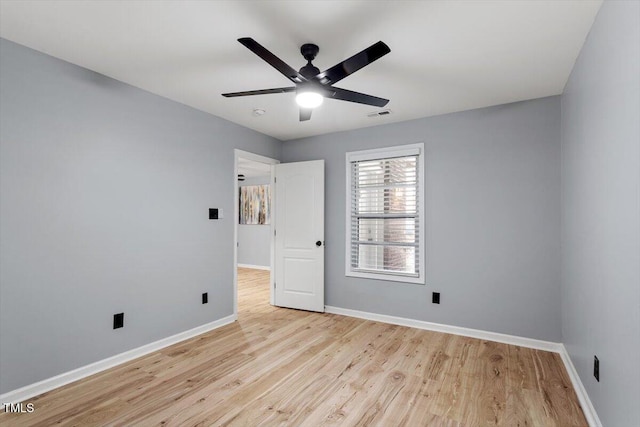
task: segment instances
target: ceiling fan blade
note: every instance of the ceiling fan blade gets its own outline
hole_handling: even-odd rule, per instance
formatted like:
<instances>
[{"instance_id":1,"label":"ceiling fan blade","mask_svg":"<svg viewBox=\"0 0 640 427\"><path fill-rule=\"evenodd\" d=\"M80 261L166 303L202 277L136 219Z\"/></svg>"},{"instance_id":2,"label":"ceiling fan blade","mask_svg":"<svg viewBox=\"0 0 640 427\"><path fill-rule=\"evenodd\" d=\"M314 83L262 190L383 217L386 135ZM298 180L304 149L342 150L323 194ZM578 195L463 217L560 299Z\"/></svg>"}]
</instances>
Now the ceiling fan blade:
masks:
<instances>
[{"instance_id":1,"label":"ceiling fan blade","mask_svg":"<svg viewBox=\"0 0 640 427\"><path fill-rule=\"evenodd\" d=\"M331 87L330 90L333 92L326 96L329 98L352 102L357 103L379 107L383 107L390 101L387 99L381 98L357 92L339 88L335 87Z\"/></svg>"},{"instance_id":2,"label":"ceiling fan blade","mask_svg":"<svg viewBox=\"0 0 640 427\"><path fill-rule=\"evenodd\" d=\"M238 41L261 58L272 66L290 80L295 83L299 83L308 80L297 71L288 65L253 39L248 37L238 39Z\"/></svg>"},{"instance_id":3,"label":"ceiling fan blade","mask_svg":"<svg viewBox=\"0 0 640 427\"><path fill-rule=\"evenodd\" d=\"M255 95L271 94L293 92L297 89L294 87L284 87L282 88L278 88L258 90L247 91L228 93L222 94L222 96L229 97L235 97Z\"/></svg>"},{"instance_id":4,"label":"ceiling fan blade","mask_svg":"<svg viewBox=\"0 0 640 427\"><path fill-rule=\"evenodd\" d=\"M302 108L300 108L300 113L299 120L302 121L306 121L310 120L312 112L312 109Z\"/></svg>"},{"instance_id":5,"label":"ceiling fan blade","mask_svg":"<svg viewBox=\"0 0 640 427\"><path fill-rule=\"evenodd\" d=\"M380 41L349 58L315 76L314 79L325 85L330 85L334 84L380 58L390 52L390 49L384 42Z\"/></svg>"}]
</instances>

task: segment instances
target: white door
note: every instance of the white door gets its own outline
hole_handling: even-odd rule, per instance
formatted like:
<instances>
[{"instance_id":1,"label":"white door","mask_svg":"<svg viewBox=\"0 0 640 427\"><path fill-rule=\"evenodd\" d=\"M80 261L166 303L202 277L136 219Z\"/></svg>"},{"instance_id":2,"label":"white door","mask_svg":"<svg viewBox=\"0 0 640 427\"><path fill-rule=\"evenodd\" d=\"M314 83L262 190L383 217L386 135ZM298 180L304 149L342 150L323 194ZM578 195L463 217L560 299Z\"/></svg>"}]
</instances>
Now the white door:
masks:
<instances>
[{"instance_id":1,"label":"white door","mask_svg":"<svg viewBox=\"0 0 640 427\"><path fill-rule=\"evenodd\" d=\"M273 166L275 179L275 204L275 305L279 306L312 311L324 312L324 160L277 164Z\"/></svg>"}]
</instances>

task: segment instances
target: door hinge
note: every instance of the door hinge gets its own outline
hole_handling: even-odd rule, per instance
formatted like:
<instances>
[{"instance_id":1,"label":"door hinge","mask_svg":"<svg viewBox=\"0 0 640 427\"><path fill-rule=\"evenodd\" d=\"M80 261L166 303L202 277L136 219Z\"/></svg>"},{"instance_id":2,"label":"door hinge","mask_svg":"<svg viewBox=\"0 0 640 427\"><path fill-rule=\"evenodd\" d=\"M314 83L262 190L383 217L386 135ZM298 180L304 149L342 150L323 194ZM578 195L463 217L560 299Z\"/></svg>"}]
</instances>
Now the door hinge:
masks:
<instances>
[{"instance_id":1,"label":"door hinge","mask_svg":"<svg viewBox=\"0 0 640 427\"><path fill-rule=\"evenodd\" d=\"M274 229L274 236L276 236L276 229Z\"/></svg>"},{"instance_id":2,"label":"door hinge","mask_svg":"<svg viewBox=\"0 0 640 427\"><path fill-rule=\"evenodd\" d=\"M276 287L276 282L274 282L274 290Z\"/></svg>"},{"instance_id":3,"label":"door hinge","mask_svg":"<svg viewBox=\"0 0 640 427\"><path fill-rule=\"evenodd\" d=\"M277 183L277 177L274 177L274 184Z\"/></svg>"}]
</instances>

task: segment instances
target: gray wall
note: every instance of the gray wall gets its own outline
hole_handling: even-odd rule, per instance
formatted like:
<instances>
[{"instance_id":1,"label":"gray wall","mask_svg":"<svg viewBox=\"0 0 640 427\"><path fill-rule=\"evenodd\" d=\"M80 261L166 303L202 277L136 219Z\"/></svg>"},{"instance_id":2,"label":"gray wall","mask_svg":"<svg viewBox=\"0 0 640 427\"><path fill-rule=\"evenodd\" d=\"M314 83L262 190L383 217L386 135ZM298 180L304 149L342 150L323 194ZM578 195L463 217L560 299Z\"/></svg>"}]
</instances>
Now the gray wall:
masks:
<instances>
[{"instance_id":1,"label":"gray wall","mask_svg":"<svg viewBox=\"0 0 640 427\"><path fill-rule=\"evenodd\" d=\"M326 303L333 306L555 341L561 341L560 300L560 97L552 97L495 107L290 141L283 143L282 161L326 159L326 199L325 232L327 248L325 262L326 286ZM423 142L426 149L426 222L427 286L345 277L345 151ZM431 291L441 291L441 305L431 305Z\"/></svg>"},{"instance_id":2,"label":"gray wall","mask_svg":"<svg viewBox=\"0 0 640 427\"><path fill-rule=\"evenodd\" d=\"M232 314L232 254L234 217L209 222L206 209L216 206L233 213L234 147L286 161L326 159L326 301L329 305L555 341L564 341L604 425L640 425L640 372L637 367L640 338L640 2L604 2L562 97L548 98L281 143L276 140L1 39L0 43L0 393L49 377ZM344 277L345 151L414 143L426 144L427 286ZM112 314L125 311L125 329L111 330ZM601 359L601 383L591 377L593 354ZM430 292L442 292L442 305L430 305ZM200 292L210 292L210 304L200 305ZM238 262L245 260L241 245Z\"/></svg>"},{"instance_id":3,"label":"gray wall","mask_svg":"<svg viewBox=\"0 0 640 427\"><path fill-rule=\"evenodd\" d=\"M562 98L562 310L563 340L604 426L640 426L640 226L640 2L621 2L605 1L577 61ZM601 380L598 384L592 375L593 355L599 356Z\"/></svg>"},{"instance_id":4,"label":"gray wall","mask_svg":"<svg viewBox=\"0 0 640 427\"><path fill-rule=\"evenodd\" d=\"M259 266L270 267L271 243L271 225L254 225L238 224L238 263ZM270 176L249 178L239 184L245 186L265 184L270 184Z\"/></svg>"},{"instance_id":5,"label":"gray wall","mask_svg":"<svg viewBox=\"0 0 640 427\"><path fill-rule=\"evenodd\" d=\"M151 94L4 40L0 42L0 156L1 160L0 251L0 392L5 392L227 316L233 313L233 215L218 221L208 221L208 207L218 207L233 213L235 177L234 147L279 159L281 142L229 122ZM125 311L125 328L112 331L112 314ZM200 304L200 293L209 291L209 305Z\"/></svg>"}]
</instances>

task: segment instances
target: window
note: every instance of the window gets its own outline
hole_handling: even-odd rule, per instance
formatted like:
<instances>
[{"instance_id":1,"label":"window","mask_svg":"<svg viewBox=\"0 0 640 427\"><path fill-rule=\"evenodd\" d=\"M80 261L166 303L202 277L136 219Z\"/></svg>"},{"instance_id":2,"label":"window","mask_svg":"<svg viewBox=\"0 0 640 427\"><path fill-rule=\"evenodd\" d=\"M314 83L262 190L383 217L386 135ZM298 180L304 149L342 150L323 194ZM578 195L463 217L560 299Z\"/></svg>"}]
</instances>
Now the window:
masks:
<instances>
[{"instance_id":1,"label":"window","mask_svg":"<svg viewBox=\"0 0 640 427\"><path fill-rule=\"evenodd\" d=\"M346 165L347 173L346 276L352 276L424 284L424 213L423 144L409 145L347 153Z\"/></svg>"}]
</instances>

